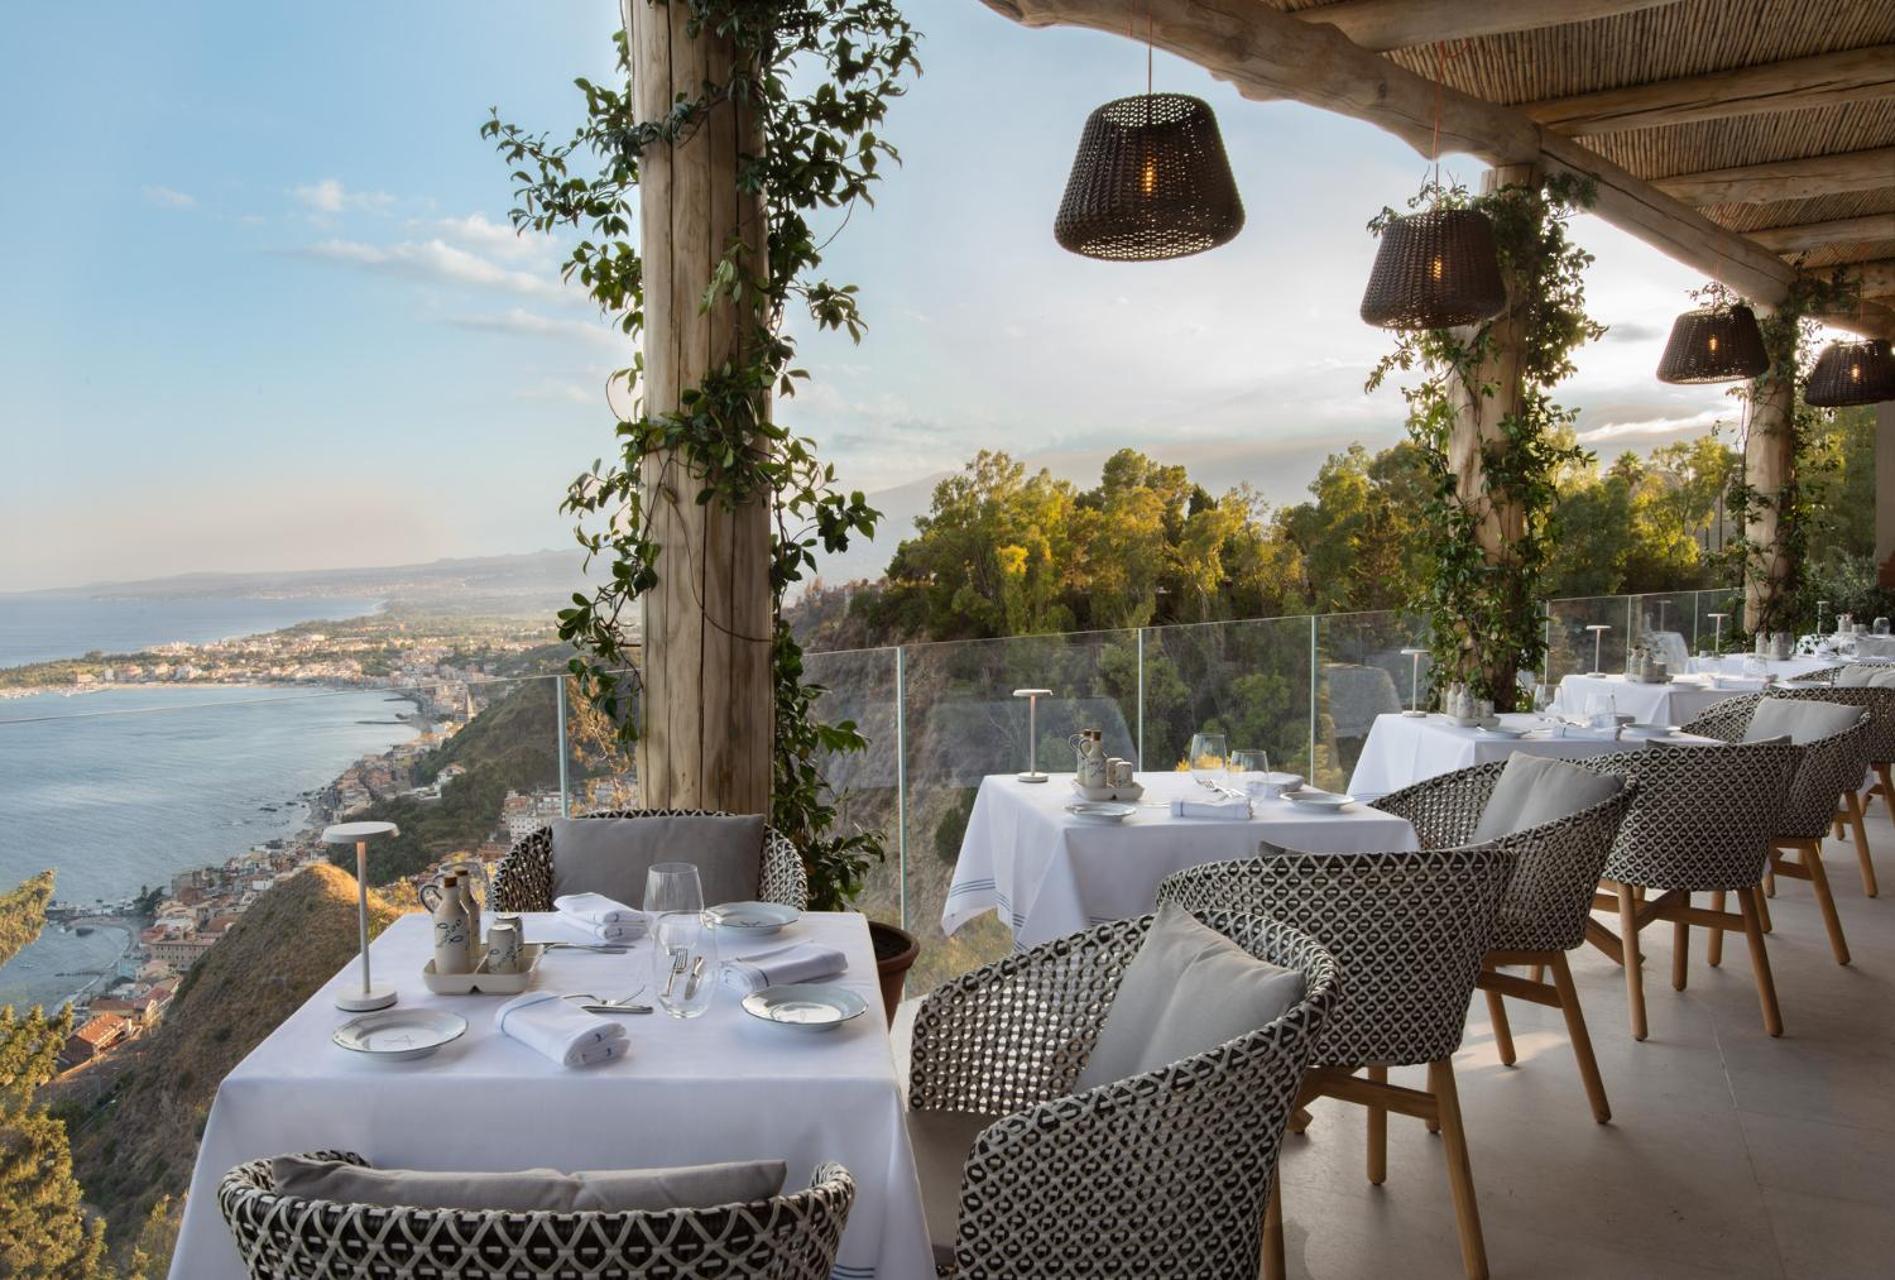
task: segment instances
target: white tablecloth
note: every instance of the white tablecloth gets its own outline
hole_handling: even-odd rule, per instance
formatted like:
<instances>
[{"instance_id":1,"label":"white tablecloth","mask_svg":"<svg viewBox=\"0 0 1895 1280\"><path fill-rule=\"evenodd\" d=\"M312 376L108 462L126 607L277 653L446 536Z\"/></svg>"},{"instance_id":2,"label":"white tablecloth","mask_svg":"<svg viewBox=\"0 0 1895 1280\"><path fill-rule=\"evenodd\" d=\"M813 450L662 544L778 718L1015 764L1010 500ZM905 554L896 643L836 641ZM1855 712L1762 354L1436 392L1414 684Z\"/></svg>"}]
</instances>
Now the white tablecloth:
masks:
<instances>
[{"instance_id":1,"label":"white tablecloth","mask_svg":"<svg viewBox=\"0 0 1895 1280\"><path fill-rule=\"evenodd\" d=\"M1826 670L1844 663L1849 660L1841 657L1797 656L1786 659L1761 659L1762 670L1756 674L1767 674L1782 680L1794 679L1817 671ZM1753 673L1745 668L1752 659L1750 655L1732 653L1714 656L1693 658L1691 666L1693 672L1741 676Z\"/></svg>"},{"instance_id":2,"label":"white tablecloth","mask_svg":"<svg viewBox=\"0 0 1895 1280\"><path fill-rule=\"evenodd\" d=\"M1641 749L1644 742L1587 736L1584 730L1536 730L1533 737L1513 738L1459 725L1439 713L1420 718L1385 713L1377 718L1366 741L1350 781L1350 793L1371 800L1412 784L1454 770L1505 759L1515 752L1566 758L1574 758ZM1502 724L1521 727L1536 726L1539 720L1529 715L1502 715Z\"/></svg>"},{"instance_id":3,"label":"white tablecloth","mask_svg":"<svg viewBox=\"0 0 1895 1280\"><path fill-rule=\"evenodd\" d=\"M996 910L1011 930L1017 947L1026 948L1112 920L1138 916L1153 909L1158 883L1171 872L1202 863L1255 857L1263 840L1292 849L1325 852L1407 851L1418 847L1412 827L1405 820L1359 806L1334 814L1313 813L1281 800L1258 800L1251 821L1176 819L1168 811L1172 797L1210 798L1186 773L1138 774L1145 792L1139 813L1114 826L1083 822L1063 809L1078 799L1068 774L1055 774L1045 784L1024 784L1011 774L984 777L966 829L941 920L948 934L988 910Z\"/></svg>"},{"instance_id":4,"label":"white tablecloth","mask_svg":"<svg viewBox=\"0 0 1895 1280\"><path fill-rule=\"evenodd\" d=\"M1618 713L1632 715L1636 723L1683 725L1717 703L1758 689L1722 689L1674 680L1670 683L1649 683L1630 681L1622 675L1595 676L1572 673L1561 680L1555 699L1555 708L1562 713L1584 717L1607 710L1609 700Z\"/></svg>"},{"instance_id":5,"label":"white tablecloth","mask_svg":"<svg viewBox=\"0 0 1895 1280\"><path fill-rule=\"evenodd\" d=\"M216 1205L216 1184L230 1167L253 1158L323 1148L355 1150L377 1165L447 1170L620 1169L763 1158L786 1159L789 1189L803 1187L818 1161L834 1159L849 1167L858 1185L835 1276L908 1280L934 1274L916 1177L866 923L858 914L809 914L778 938L731 947L731 954L748 954L794 936L841 948L849 958L843 982L867 998L869 1012L832 1033L813 1034L758 1022L721 988L708 1012L694 1021L678 1021L660 1012L623 1018L632 1041L627 1058L595 1068L566 1070L492 1028L497 997L438 997L426 992L418 974L432 946L426 917L397 919L374 945L375 975L398 986L402 1008L443 1008L468 1018L468 1033L429 1058L409 1063L374 1063L330 1044L331 1031L350 1016L334 1008L331 988L356 976L352 966L281 1025L222 1081L204 1134L170 1274L171 1280L241 1280L246 1271ZM650 941L622 956L554 950L542 958L535 989L622 996L650 979ZM551 915L526 918L531 940L579 936Z\"/></svg>"}]
</instances>

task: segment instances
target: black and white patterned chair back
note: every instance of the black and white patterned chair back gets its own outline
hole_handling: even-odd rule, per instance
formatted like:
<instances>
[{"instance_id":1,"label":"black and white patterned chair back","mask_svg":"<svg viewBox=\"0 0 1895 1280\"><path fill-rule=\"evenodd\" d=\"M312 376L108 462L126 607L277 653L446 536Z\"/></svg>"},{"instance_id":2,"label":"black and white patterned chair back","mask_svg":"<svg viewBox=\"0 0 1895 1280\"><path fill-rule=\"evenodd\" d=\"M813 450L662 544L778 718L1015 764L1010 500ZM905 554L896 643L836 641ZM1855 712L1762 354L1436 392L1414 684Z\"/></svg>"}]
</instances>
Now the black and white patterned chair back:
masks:
<instances>
[{"instance_id":1,"label":"black and white patterned chair back","mask_svg":"<svg viewBox=\"0 0 1895 1280\"><path fill-rule=\"evenodd\" d=\"M1773 689L1766 696L1780 699L1821 701L1862 707L1871 713L1871 727L1867 745L1870 762L1895 762L1895 688L1875 686L1837 686L1817 689Z\"/></svg>"},{"instance_id":2,"label":"black and white patterned chair back","mask_svg":"<svg viewBox=\"0 0 1895 1280\"><path fill-rule=\"evenodd\" d=\"M430 1277L462 1277L468 1280L624 1280L654 1276L716 1276L744 1280L829 1280L856 1190L853 1176L838 1163L819 1165L808 1189L763 1200L708 1208L645 1212L501 1212L391 1207L309 1200L275 1194L268 1158L236 1166L219 1182L218 1203L253 1280L423 1280ZM311 1156L367 1164L354 1153L316 1152Z\"/></svg>"},{"instance_id":3,"label":"black and white patterned chair back","mask_svg":"<svg viewBox=\"0 0 1895 1280\"><path fill-rule=\"evenodd\" d=\"M1775 835L1789 839L1820 839L1828 833L1843 790L1859 788L1869 765L1876 724L1870 699L1844 695L1895 694L1895 690L1839 689L1831 690L1776 690L1734 698L1717 704L1682 728L1689 732L1738 744L1763 698L1818 701L1863 707L1862 717L1852 728L1802 745L1802 755L1792 780Z\"/></svg>"},{"instance_id":4,"label":"black and white patterned chair back","mask_svg":"<svg viewBox=\"0 0 1895 1280\"><path fill-rule=\"evenodd\" d=\"M1632 778L1638 785L1636 797L1619 828L1603 876L1625 884L1696 892L1748 888L1759 882L1773 838L1780 833L1783 814L1803 749L1789 744L1733 744L1729 745L1666 746L1589 758L1575 764Z\"/></svg>"},{"instance_id":5,"label":"black and white patterned chair back","mask_svg":"<svg viewBox=\"0 0 1895 1280\"><path fill-rule=\"evenodd\" d=\"M1424 1063L1447 1057L1458 1047L1482 956L1493 946L1499 908L1516 856L1491 845L1413 853L1317 854L1267 850L1258 858L1205 864L1173 873L1160 883L1157 899L1197 911L1223 911L1262 915L1306 932L1333 955L1342 972L1345 996L1317 1045L1314 1062L1329 1066Z\"/></svg>"},{"instance_id":6,"label":"black and white patterned chair back","mask_svg":"<svg viewBox=\"0 0 1895 1280\"><path fill-rule=\"evenodd\" d=\"M1311 1053L1338 1000L1341 978L1336 960L1306 934L1275 921L1211 911L1197 917L1263 959L1304 972L1305 997L1280 1018L1217 1048L1083 1093L1072 1091L1126 968L1136 955L1154 917L1114 921L995 962L941 985L920 1004L914 1027L909 1100L917 1110L1006 1113L979 1134L963 1168L953 1274L960 1280L1008 1280L1025 1275L1255 1277L1261 1222L1281 1143Z\"/></svg>"},{"instance_id":7,"label":"black and white patterned chair back","mask_svg":"<svg viewBox=\"0 0 1895 1280\"><path fill-rule=\"evenodd\" d=\"M1493 948L1510 950L1568 950L1581 944L1597 883L1623 818L1635 800L1637 784L1628 779L1617 795L1562 819L1498 839L1491 843L1516 855L1516 867L1501 904ZM1422 781L1376 800L1372 807L1409 820L1425 850L1468 845L1507 761L1469 767Z\"/></svg>"},{"instance_id":8,"label":"black and white patterned chair back","mask_svg":"<svg viewBox=\"0 0 1895 1280\"><path fill-rule=\"evenodd\" d=\"M551 825L539 828L516 843L495 869L493 888L494 910L507 912L553 911L554 872ZM808 891L807 875L798 849L785 837L766 825L764 837L758 896L759 900L790 906L800 911L807 909ZM612 819L691 816L730 816L723 811L675 808L608 810L574 816L583 819Z\"/></svg>"}]
</instances>

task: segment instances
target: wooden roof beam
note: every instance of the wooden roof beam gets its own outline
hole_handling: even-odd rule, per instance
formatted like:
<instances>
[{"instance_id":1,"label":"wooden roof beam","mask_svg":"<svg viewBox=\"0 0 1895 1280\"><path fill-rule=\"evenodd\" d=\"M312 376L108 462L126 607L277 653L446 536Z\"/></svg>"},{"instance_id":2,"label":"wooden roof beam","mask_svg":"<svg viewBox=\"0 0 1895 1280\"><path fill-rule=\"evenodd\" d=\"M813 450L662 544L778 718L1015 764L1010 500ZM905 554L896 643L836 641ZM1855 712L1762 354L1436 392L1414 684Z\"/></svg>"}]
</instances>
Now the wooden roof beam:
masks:
<instances>
[{"instance_id":1,"label":"wooden roof beam","mask_svg":"<svg viewBox=\"0 0 1895 1280\"><path fill-rule=\"evenodd\" d=\"M1569 136L1582 137L1773 112L1845 104L1895 95L1895 45L1886 44L1525 104L1520 109L1539 123Z\"/></svg>"},{"instance_id":2,"label":"wooden roof beam","mask_svg":"<svg viewBox=\"0 0 1895 1280\"><path fill-rule=\"evenodd\" d=\"M1895 241L1895 213L1884 213L1834 220L1766 228L1745 233L1755 242L1777 253L1795 253L1837 245L1879 241Z\"/></svg>"},{"instance_id":3,"label":"wooden roof beam","mask_svg":"<svg viewBox=\"0 0 1895 1280\"><path fill-rule=\"evenodd\" d=\"M1332 25L1358 46L1374 52L1574 23L1659 7L1678 0L1343 0L1319 7L1299 10L1291 16L1304 22Z\"/></svg>"},{"instance_id":4,"label":"wooden roof beam","mask_svg":"<svg viewBox=\"0 0 1895 1280\"><path fill-rule=\"evenodd\" d=\"M1895 187L1895 146L1697 172L1653 180L1652 185L1684 202L1695 205L1768 202Z\"/></svg>"},{"instance_id":5,"label":"wooden roof beam","mask_svg":"<svg viewBox=\"0 0 1895 1280\"><path fill-rule=\"evenodd\" d=\"M1845 277L1858 284L1863 297L1888 301L1895 297L1895 257L1853 264L1841 270Z\"/></svg>"}]
</instances>

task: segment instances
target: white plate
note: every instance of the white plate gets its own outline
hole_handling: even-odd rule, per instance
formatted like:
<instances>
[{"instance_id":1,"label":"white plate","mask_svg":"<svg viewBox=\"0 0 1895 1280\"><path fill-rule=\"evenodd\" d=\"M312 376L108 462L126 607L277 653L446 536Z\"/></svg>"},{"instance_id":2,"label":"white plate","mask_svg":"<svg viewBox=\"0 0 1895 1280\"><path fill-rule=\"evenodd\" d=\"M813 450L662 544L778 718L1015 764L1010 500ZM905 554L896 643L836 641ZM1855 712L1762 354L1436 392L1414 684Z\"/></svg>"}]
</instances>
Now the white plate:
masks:
<instances>
[{"instance_id":1,"label":"white plate","mask_svg":"<svg viewBox=\"0 0 1895 1280\"><path fill-rule=\"evenodd\" d=\"M1137 812L1137 805L1114 802L1085 801L1066 805L1064 809L1082 821L1103 824L1120 823Z\"/></svg>"},{"instance_id":2,"label":"white plate","mask_svg":"<svg viewBox=\"0 0 1895 1280\"><path fill-rule=\"evenodd\" d=\"M1677 726L1661 724L1634 723L1623 727L1622 736L1635 739L1648 739L1672 736L1679 731Z\"/></svg>"},{"instance_id":3,"label":"white plate","mask_svg":"<svg viewBox=\"0 0 1895 1280\"><path fill-rule=\"evenodd\" d=\"M440 1011L392 1009L365 1014L342 1024L332 1035L333 1042L343 1048L385 1061L404 1061L427 1056L463 1035L467 1028L467 1021L460 1016Z\"/></svg>"},{"instance_id":4,"label":"white plate","mask_svg":"<svg viewBox=\"0 0 1895 1280\"><path fill-rule=\"evenodd\" d=\"M800 918L800 913L793 908L781 904L755 901L743 901L716 905L706 909L705 916L714 926L733 932L761 936L773 935Z\"/></svg>"},{"instance_id":5,"label":"white plate","mask_svg":"<svg viewBox=\"0 0 1895 1280\"><path fill-rule=\"evenodd\" d=\"M1526 728L1503 725L1481 727L1478 732L1485 735L1506 739L1517 739L1522 738L1530 731Z\"/></svg>"},{"instance_id":6,"label":"white plate","mask_svg":"<svg viewBox=\"0 0 1895 1280\"><path fill-rule=\"evenodd\" d=\"M1340 812L1347 806L1356 803L1354 796L1342 793L1334 793L1312 790L1305 790L1289 794L1288 798L1293 803L1308 810L1320 812Z\"/></svg>"},{"instance_id":7,"label":"white plate","mask_svg":"<svg viewBox=\"0 0 1895 1280\"><path fill-rule=\"evenodd\" d=\"M830 1030L861 1015L868 1007L865 999L853 990L835 984L786 984L768 987L744 997L741 1003L745 1011L762 1020L809 1031Z\"/></svg>"}]
</instances>

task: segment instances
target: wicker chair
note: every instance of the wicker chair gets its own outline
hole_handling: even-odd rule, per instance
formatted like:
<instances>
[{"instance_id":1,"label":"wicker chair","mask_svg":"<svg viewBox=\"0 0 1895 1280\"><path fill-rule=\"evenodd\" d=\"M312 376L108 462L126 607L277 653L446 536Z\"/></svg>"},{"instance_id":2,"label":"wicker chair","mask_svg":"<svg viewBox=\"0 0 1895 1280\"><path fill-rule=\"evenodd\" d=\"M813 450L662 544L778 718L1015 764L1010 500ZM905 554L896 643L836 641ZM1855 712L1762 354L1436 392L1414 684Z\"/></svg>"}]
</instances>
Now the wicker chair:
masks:
<instances>
[{"instance_id":1,"label":"wicker chair","mask_svg":"<svg viewBox=\"0 0 1895 1280\"><path fill-rule=\"evenodd\" d=\"M1199 917L1258 956L1305 973L1305 998L1282 1017L1214 1050L1074 1095L1077 1078L1096 1042L1108 1007L1154 916L1111 922L1000 960L946 983L923 1000L914 1023L909 1101L917 1113L972 1113L969 1128L986 1118L961 1165L952 1250L937 1237L939 1274L1000 1280L1027 1275L1168 1276L1254 1280L1261 1223L1283 1135L1312 1049L1338 998L1338 968L1329 954L1304 934L1274 921L1212 912Z\"/></svg>"},{"instance_id":2,"label":"wicker chair","mask_svg":"<svg viewBox=\"0 0 1895 1280\"><path fill-rule=\"evenodd\" d=\"M1850 955L1821 858L1822 839L1829 833L1838 810L1839 798L1846 792L1853 796L1866 771L1875 726L1871 712L1865 709L1853 728L1806 744L1779 821L1765 880L1766 893L1773 894L1776 875L1810 881L1838 965L1850 964ZM1766 695L1756 694L1723 701L1684 727L1685 731L1734 743L1740 741L1758 705ZM1771 692L1770 697L1793 696L1827 702L1842 701L1842 695L1868 693L1873 691L1836 689ZM1721 928L1714 928L1713 942L1721 946Z\"/></svg>"},{"instance_id":3,"label":"wicker chair","mask_svg":"<svg viewBox=\"0 0 1895 1280\"><path fill-rule=\"evenodd\" d=\"M742 1204L651 1212L507 1212L393 1207L308 1200L275 1194L269 1159L241 1164L223 1176L217 1202L254 1280L423 1280L434 1277L480 1280L624 1280L653 1276L714 1276L763 1280L829 1280L855 1194L854 1178L838 1163L819 1165L807 1190ZM354 1153L316 1152L311 1157L368 1163Z\"/></svg>"},{"instance_id":4,"label":"wicker chair","mask_svg":"<svg viewBox=\"0 0 1895 1280\"><path fill-rule=\"evenodd\" d=\"M1895 686L1838 685L1829 688L1772 690L1768 696L1793 699L1810 699L1859 706L1871 712L1871 730L1868 749L1868 766L1878 781L1864 793L1859 778L1848 783L1841 794L1842 803L1832 825L1837 838L1842 838L1845 826L1853 837L1865 896L1876 897L1879 891L1864 822L1868 801L1877 794L1882 796L1891 816L1895 819L1895 785L1890 776L1891 764L1895 762ZM1873 667L1875 673L1886 673L1889 668Z\"/></svg>"},{"instance_id":5,"label":"wicker chair","mask_svg":"<svg viewBox=\"0 0 1895 1280\"><path fill-rule=\"evenodd\" d=\"M1379 1185L1386 1177L1386 1123L1389 1110L1422 1119L1442 1134L1465 1267L1471 1278L1487 1275L1484 1245L1452 1063L1484 956L1492 948L1500 906L1516 855L1487 844L1468 848L1410 853L1312 854L1265 849L1261 858L1206 864L1173 873L1160 883L1157 897L1194 910L1221 910L1261 915L1306 932L1332 953L1342 972L1346 995L1317 1042L1297 1105L1326 1095L1362 1105L1368 1110L1368 1177ZM1280 1186L1272 1185L1265 1245L1266 1276L1283 1276ZM1429 1083L1426 1091L1389 1086L1388 1067L1426 1063Z\"/></svg>"},{"instance_id":6,"label":"wicker chair","mask_svg":"<svg viewBox=\"0 0 1895 1280\"><path fill-rule=\"evenodd\" d=\"M1518 1061L1504 1004L1507 995L1562 1011L1584 1087L1596 1121L1606 1123L1611 1113L1565 952L1583 944L1594 892L1623 818L1636 797L1636 783L1627 783L1616 796L1553 822L1504 837L1493 843L1516 854L1518 864L1501 903L1495 936L1476 984L1485 992L1499 1057L1507 1067ZM1468 845L1507 761L1499 761L1439 775L1380 798L1372 807L1408 819L1425 850ZM1507 966L1530 966L1529 978L1501 972ZM1542 980L1549 969L1554 981Z\"/></svg>"},{"instance_id":7,"label":"wicker chair","mask_svg":"<svg viewBox=\"0 0 1895 1280\"><path fill-rule=\"evenodd\" d=\"M1585 937L1625 969L1630 1032L1641 1041L1648 1035L1639 935L1646 926L1663 919L1674 924L1673 986L1686 988L1690 926L1712 927L1710 964L1720 964L1723 928L1740 928L1746 934L1766 1030L1780 1036L1781 1020L1763 937L1764 909L1761 882L1803 748L1791 744L1666 746L1573 761L1582 767L1626 776L1638 784L1637 798L1623 820L1602 874L1604 892L1594 899L1594 908L1619 915L1620 933L1589 919ZM1692 893L1710 892L1711 909L1693 907ZM1742 914L1725 911L1726 894L1735 892Z\"/></svg>"},{"instance_id":8,"label":"wicker chair","mask_svg":"<svg viewBox=\"0 0 1895 1280\"><path fill-rule=\"evenodd\" d=\"M552 827L545 826L520 839L496 867L493 888L494 909L507 912L553 911L553 882ZM789 839L766 826L758 894L759 899L803 910L807 907L808 883L800 852ZM601 811L578 816L584 819L609 819L693 816L729 816L721 811L693 809L635 809Z\"/></svg>"}]
</instances>

